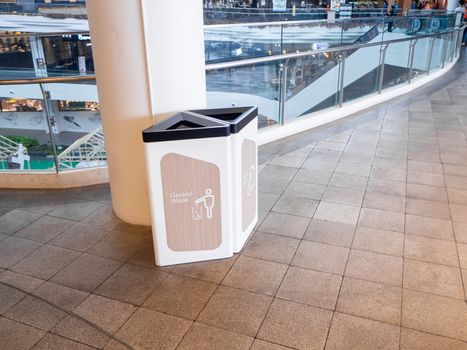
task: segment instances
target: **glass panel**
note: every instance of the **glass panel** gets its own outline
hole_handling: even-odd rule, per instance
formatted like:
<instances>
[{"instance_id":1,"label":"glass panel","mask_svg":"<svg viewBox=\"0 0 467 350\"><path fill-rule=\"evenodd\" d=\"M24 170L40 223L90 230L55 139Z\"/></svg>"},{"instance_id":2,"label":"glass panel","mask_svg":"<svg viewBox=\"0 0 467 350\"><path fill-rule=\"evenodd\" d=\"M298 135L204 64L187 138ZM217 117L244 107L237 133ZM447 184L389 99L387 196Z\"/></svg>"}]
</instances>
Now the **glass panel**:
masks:
<instances>
[{"instance_id":1,"label":"glass panel","mask_svg":"<svg viewBox=\"0 0 467 350\"><path fill-rule=\"evenodd\" d=\"M380 56L380 46L373 46L347 52L345 64L344 85L344 102L352 100L373 93L377 91Z\"/></svg>"},{"instance_id":2,"label":"glass panel","mask_svg":"<svg viewBox=\"0 0 467 350\"><path fill-rule=\"evenodd\" d=\"M385 89L397 85L401 84L407 81L408 73L408 67L410 48L410 41L404 41L406 42L394 43L389 45L386 51L383 80L383 89Z\"/></svg>"},{"instance_id":3,"label":"glass panel","mask_svg":"<svg viewBox=\"0 0 467 350\"><path fill-rule=\"evenodd\" d=\"M434 39L431 59L430 70L434 70L441 67L442 63L443 56L444 40L444 36L438 36Z\"/></svg>"},{"instance_id":4,"label":"glass panel","mask_svg":"<svg viewBox=\"0 0 467 350\"><path fill-rule=\"evenodd\" d=\"M0 87L0 101L1 108L0 115L0 171L55 171L53 152L45 110L42 99L42 94L38 85L15 85L14 89L10 86L5 85Z\"/></svg>"},{"instance_id":5,"label":"glass panel","mask_svg":"<svg viewBox=\"0 0 467 350\"><path fill-rule=\"evenodd\" d=\"M415 78L424 74L426 74L430 47L430 38L426 38L418 40L415 46L414 56L412 70L412 78Z\"/></svg>"},{"instance_id":6,"label":"glass panel","mask_svg":"<svg viewBox=\"0 0 467 350\"><path fill-rule=\"evenodd\" d=\"M44 88L50 92L49 108L53 116L53 130L57 152L59 165L59 169L63 171L81 168L97 167L106 165L106 155L99 108L97 92L95 81L45 84Z\"/></svg>"},{"instance_id":7,"label":"glass panel","mask_svg":"<svg viewBox=\"0 0 467 350\"><path fill-rule=\"evenodd\" d=\"M284 113L286 122L307 114L337 105L339 66L338 53L322 53L307 57L290 60L288 65L285 112Z\"/></svg>"},{"instance_id":8,"label":"glass panel","mask_svg":"<svg viewBox=\"0 0 467 350\"><path fill-rule=\"evenodd\" d=\"M259 128L277 124L279 121L279 109L281 74L280 62L273 62L223 69L211 70L206 72L207 98L207 104L209 108L232 106L258 106L259 114Z\"/></svg>"}]
</instances>

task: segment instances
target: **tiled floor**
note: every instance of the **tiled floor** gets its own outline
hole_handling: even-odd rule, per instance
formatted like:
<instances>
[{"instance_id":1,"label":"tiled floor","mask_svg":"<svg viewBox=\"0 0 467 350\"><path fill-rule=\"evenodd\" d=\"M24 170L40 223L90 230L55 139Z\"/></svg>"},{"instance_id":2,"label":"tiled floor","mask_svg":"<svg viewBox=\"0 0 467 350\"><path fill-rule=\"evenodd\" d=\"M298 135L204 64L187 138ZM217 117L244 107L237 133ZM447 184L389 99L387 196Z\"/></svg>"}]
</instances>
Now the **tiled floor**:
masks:
<instances>
[{"instance_id":1,"label":"tiled floor","mask_svg":"<svg viewBox=\"0 0 467 350\"><path fill-rule=\"evenodd\" d=\"M453 71L430 85L407 96L329 125L262 147L260 151L260 221L253 236L241 253L230 259L160 268L154 267L150 229L124 224L112 215L108 186L62 191L0 191L0 349L200 349L354 349L467 350L467 60L463 57Z\"/></svg>"}]
</instances>

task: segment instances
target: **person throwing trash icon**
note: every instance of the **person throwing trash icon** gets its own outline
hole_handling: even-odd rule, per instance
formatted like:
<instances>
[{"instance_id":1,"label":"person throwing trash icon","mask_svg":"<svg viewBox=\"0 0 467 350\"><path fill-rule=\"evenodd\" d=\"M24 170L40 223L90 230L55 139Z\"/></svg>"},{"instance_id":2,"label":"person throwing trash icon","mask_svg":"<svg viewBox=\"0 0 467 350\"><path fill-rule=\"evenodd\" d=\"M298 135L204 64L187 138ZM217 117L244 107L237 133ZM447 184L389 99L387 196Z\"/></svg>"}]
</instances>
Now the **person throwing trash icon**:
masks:
<instances>
[{"instance_id":1,"label":"person throwing trash icon","mask_svg":"<svg viewBox=\"0 0 467 350\"><path fill-rule=\"evenodd\" d=\"M197 205L202 203L206 209L206 213L207 213L206 217L211 220L213 216L213 208L215 204L215 199L213 194L212 196L212 189L209 188L205 190L205 195L197 199L195 202Z\"/></svg>"}]
</instances>

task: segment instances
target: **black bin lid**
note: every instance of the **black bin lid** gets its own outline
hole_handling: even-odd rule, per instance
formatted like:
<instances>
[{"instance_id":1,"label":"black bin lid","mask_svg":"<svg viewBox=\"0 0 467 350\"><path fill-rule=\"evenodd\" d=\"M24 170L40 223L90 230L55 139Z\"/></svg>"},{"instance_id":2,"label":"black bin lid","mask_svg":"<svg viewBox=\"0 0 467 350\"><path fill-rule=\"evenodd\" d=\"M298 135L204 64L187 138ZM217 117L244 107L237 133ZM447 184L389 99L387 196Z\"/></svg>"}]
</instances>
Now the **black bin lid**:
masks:
<instances>
[{"instance_id":1,"label":"black bin lid","mask_svg":"<svg viewBox=\"0 0 467 350\"><path fill-rule=\"evenodd\" d=\"M183 112L175 115L164 121L146 129L142 133L144 143L192 139L219 137L225 137L230 135L230 131L229 124L188 112Z\"/></svg>"},{"instance_id":2,"label":"black bin lid","mask_svg":"<svg viewBox=\"0 0 467 350\"><path fill-rule=\"evenodd\" d=\"M230 124L230 129L231 133L238 133L255 118L258 114L258 107L247 106L249 107L235 107L212 109L194 110L190 110L190 112L206 116L210 118L217 119Z\"/></svg>"}]
</instances>

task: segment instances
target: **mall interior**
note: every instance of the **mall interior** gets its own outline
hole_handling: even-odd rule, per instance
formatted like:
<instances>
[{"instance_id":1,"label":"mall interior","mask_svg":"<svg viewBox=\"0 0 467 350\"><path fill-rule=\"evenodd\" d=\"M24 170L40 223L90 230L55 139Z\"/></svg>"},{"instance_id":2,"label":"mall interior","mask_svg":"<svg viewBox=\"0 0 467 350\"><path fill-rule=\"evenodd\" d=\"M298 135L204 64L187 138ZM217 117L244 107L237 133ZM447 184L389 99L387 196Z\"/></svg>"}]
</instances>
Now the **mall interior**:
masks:
<instances>
[{"instance_id":1,"label":"mall interior","mask_svg":"<svg viewBox=\"0 0 467 350\"><path fill-rule=\"evenodd\" d=\"M337 2L314 6L312 1L181 1L121 0L51 1L0 1L0 350L45 349L115 349L284 350L288 349L411 350L467 350L467 61L463 3L451 0L441 4L429 1L411 3Z\"/></svg>"}]
</instances>

